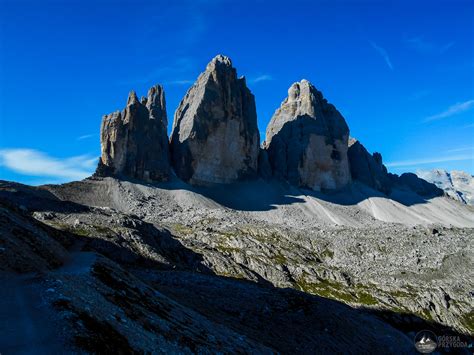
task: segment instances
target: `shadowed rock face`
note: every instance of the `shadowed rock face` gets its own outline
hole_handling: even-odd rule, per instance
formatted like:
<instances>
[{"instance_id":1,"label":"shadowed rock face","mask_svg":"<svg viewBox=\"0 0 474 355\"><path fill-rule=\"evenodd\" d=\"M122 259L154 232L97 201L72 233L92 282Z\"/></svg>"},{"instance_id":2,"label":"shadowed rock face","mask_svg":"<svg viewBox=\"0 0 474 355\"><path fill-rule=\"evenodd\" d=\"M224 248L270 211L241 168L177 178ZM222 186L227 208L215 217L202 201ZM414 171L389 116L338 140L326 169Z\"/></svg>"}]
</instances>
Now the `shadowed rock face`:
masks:
<instances>
[{"instance_id":1,"label":"shadowed rock face","mask_svg":"<svg viewBox=\"0 0 474 355\"><path fill-rule=\"evenodd\" d=\"M283 178L296 185L316 190L328 190L339 189L347 185L351 180L347 154L347 148L349 129L344 119L334 106L328 103L314 86L305 79L300 82L295 83L288 89L288 96L283 102L272 118L266 132L265 148L268 152L269 161L276 177Z\"/></svg>"},{"instance_id":2,"label":"shadowed rock face","mask_svg":"<svg viewBox=\"0 0 474 355\"><path fill-rule=\"evenodd\" d=\"M421 196L429 197L436 196L442 196L444 193L442 189L438 188L435 184L427 182L423 179L419 178L416 174L412 173L404 173L400 176L390 174L391 179L393 180L396 185L405 187L415 192Z\"/></svg>"},{"instance_id":3,"label":"shadowed rock face","mask_svg":"<svg viewBox=\"0 0 474 355\"><path fill-rule=\"evenodd\" d=\"M167 120L165 98L163 88L158 85L151 88L148 92L147 98L142 98L140 102L133 90L129 95L126 108L122 112L118 111L103 117L101 128L101 158L95 175L104 176L123 176L150 181L163 181L168 179L170 171L167 129Z\"/></svg>"},{"instance_id":4,"label":"shadowed rock face","mask_svg":"<svg viewBox=\"0 0 474 355\"><path fill-rule=\"evenodd\" d=\"M375 152L372 156L361 143L355 139L351 138L349 144L348 154L352 179L357 180L369 186L386 194L390 194L392 187L392 183L388 175L387 169L382 163L382 157L380 153Z\"/></svg>"},{"instance_id":5,"label":"shadowed rock face","mask_svg":"<svg viewBox=\"0 0 474 355\"><path fill-rule=\"evenodd\" d=\"M244 78L237 78L236 70L232 66L230 59L224 56L218 55L207 65L205 72L201 74L182 100L175 114L171 139L171 145L172 163L176 173L180 178L193 184L226 183L231 183L243 178L255 176L257 172L259 149L259 133L257 125L256 112L254 96L247 87Z\"/></svg>"},{"instance_id":6,"label":"shadowed rock face","mask_svg":"<svg viewBox=\"0 0 474 355\"><path fill-rule=\"evenodd\" d=\"M352 179L361 182L390 196L393 188L398 188L411 190L421 196L426 197L442 196L444 192L434 184L428 182L420 178L416 175L412 173L405 173L400 176L388 172L386 168L382 163L382 158L381 154L376 152L371 155L362 144L355 139L351 138L349 142L348 154Z\"/></svg>"}]
</instances>

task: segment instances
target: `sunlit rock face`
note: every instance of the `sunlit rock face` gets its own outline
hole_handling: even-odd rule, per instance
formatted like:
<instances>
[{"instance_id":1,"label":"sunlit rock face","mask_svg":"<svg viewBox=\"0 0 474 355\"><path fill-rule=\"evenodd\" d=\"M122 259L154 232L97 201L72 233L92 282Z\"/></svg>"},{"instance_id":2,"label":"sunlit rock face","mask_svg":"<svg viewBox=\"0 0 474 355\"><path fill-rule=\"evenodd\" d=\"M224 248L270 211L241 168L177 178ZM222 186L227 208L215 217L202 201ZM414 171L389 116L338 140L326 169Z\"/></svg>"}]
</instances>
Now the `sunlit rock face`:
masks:
<instances>
[{"instance_id":1,"label":"sunlit rock face","mask_svg":"<svg viewBox=\"0 0 474 355\"><path fill-rule=\"evenodd\" d=\"M474 176L462 171L454 171L448 172L442 169L434 169L432 170L419 170L416 172L417 176L429 182L434 184L452 198L460 202L470 205L474 205Z\"/></svg>"},{"instance_id":2,"label":"sunlit rock face","mask_svg":"<svg viewBox=\"0 0 474 355\"><path fill-rule=\"evenodd\" d=\"M256 175L259 152L259 134L257 123L255 101L254 96L247 87L245 78L237 78L237 73L228 57L217 55L207 66L205 71L201 74L182 100L175 114L171 139L171 145L172 163L176 173L180 178L193 184L230 183Z\"/></svg>"},{"instance_id":3,"label":"sunlit rock face","mask_svg":"<svg viewBox=\"0 0 474 355\"><path fill-rule=\"evenodd\" d=\"M101 158L95 175L126 177L149 181L164 181L168 179L170 174L169 151L167 132L167 120L165 98L163 88L158 85L150 89L146 98L139 100L133 90L129 95L126 107L122 112L118 111L103 117L101 128Z\"/></svg>"},{"instance_id":4,"label":"sunlit rock face","mask_svg":"<svg viewBox=\"0 0 474 355\"><path fill-rule=\"evenodd\" d=\"M303 80L292 85L288 91L288 96L274 114L267 128L264 146L268 153L268 157L274 176L285 179L292 184L316 190L333 190L342 188L348 184L351 180L347 154L348 145L349 129L343 117L333 105L329 104L322 94L308 80Z\"/></svg>"}]
</instances>

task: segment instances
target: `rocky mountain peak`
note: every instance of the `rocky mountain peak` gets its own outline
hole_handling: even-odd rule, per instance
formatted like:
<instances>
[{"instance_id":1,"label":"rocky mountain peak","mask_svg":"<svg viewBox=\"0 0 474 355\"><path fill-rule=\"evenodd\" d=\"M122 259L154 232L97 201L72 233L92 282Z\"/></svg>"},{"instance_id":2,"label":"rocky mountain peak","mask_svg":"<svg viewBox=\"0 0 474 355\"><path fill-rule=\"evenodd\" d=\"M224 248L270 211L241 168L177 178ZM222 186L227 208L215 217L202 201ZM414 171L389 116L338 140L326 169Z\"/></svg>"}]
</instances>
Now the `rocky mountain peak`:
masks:
<instances>
[{"instance_id":1,"label":"rocky mountain peak","mask_svg":"<svg viewBox=\"0 0 474 355\"><path fill-rule=\"evenodd\" d=\"M303 80L292 84L288 91L288 95L274 114L267 128L264 146L268 152L269 161L276 176L283 178L296 185L316 190L341 188L351 182L347 154L349 129L343 117L308 80Z\"/></svg>"},{"instance_id":2,"label":"rocky mountain peak","mask_svg":"<svg viewBox=\"0 0 474 355\"><path fill-rule=\"evenodd\" d=\"M126 106L122 113L118 111L103 117L101 128L101 158L95 174L101 176L123 176L150 181L160 181L168 179L170 170L169 161L169 151L166 125L167 121L164 92L161 86L157 85L150 89L147 97L139 101L134 90L129 93Z\"/></svg>"},{"instance_id":3,"label":"rocky mountain peak","mask_svg":"<svg viewBox=\"0 0 474 355\"><path fill-rule=\"evenodd\" d=\"M135 91L133 90L131 90L128 96L127 102L127 106L133 105L134 104L139 103L139 100L137 96Z\"/></svg>"},{"instance_id":4,"label":"rocky mountain peak","mask_svg":"<svg viewBox=\"0 0 474 355\"><path fill-rule=\"evenodd\" d=\"M215 69L213 68L220 67L225 67L232 68L232 62L230 58L224 55L220 54L218 54L209 62L206 68L207 71L211 71Z\"/></svg>"},{"instance_id":5,"label":"rocky mountain peak","mask_svg":"<svg viewBox=\"0 0 474 355\"><path fill-rule=\"evenodd\" d=\"M149 89L146 100L146 106L150 113L150 119L156 119L161 120L164 126L167 127L168 123L167 115L166 110L166 104L164 90L161 85L155 85Z\"/></svg>"},{"instance_id":6,"label":"rocky mountain peak","mask_svg":"<svg viewBox=\"0 0 474 355\"><path fill-rule=\"evenodd\" d=\"M247 87L244 79L239 79L231 61L228 57L219 55L212 59L182 100L175 114L171 139L172 162L176 173L180 178L193 184L224 183L234 182L245 177L256 175L259 150L259 137L254 96Z\"/></svg>"},{"instance_id":7,"label":"rocky mountain peak","mask_svg":"<svg viewBox=\"0 0 474 355\"><path fill-rule=\"evenodd\" d=\"M299 104L306 103L311 103L315 101L318 92L314 86L306 79L302 79L301 81L293 83L288 90L287 103L295 103Z\"/></svg>"}]
</instances>

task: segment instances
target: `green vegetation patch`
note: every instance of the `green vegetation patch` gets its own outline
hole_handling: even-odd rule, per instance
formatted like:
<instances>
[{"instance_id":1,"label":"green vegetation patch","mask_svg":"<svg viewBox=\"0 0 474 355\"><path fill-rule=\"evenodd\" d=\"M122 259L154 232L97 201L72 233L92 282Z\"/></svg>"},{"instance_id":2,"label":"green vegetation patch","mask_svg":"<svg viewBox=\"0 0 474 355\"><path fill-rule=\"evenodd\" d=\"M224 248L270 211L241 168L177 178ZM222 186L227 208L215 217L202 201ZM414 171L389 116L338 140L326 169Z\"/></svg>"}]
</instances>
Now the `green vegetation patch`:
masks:
<instances>
[{"instance_id":1,"label":"green vegetation patch","mask_svg":"<svg viewBox=\"0 0 474 355\"><path fill-rule=\"evenodd\" d=\"M193 229L190 227L180 223L174 223L170 226L173 232L183 235L188 235L193 233Z\"/></svg>"},{"instance_id":2,"label":"green vegetation patch","mask_svg":"<svg viewBox=\"0 0 474 355\"><path fill-rule=\"evenodd\" d=\"M462 316L461 322L470 332L474 333L474 311L472 311Z\"/></svg>"},{"instance_id":3,"label":"green vegetation patch","mask_svg":"<svg viewBox=\"0 0 474 355\"><path fill-rule=\"evenodd\" d=\"M308 282L303 275L296 281L296 285L298 289L307 293L318 295L322 297L333 299L350 303L357 302L357 298L353 294L343 291L344 286L339 283L326 280L320 280L318 283Z\"/></svg>"}]
</instances>

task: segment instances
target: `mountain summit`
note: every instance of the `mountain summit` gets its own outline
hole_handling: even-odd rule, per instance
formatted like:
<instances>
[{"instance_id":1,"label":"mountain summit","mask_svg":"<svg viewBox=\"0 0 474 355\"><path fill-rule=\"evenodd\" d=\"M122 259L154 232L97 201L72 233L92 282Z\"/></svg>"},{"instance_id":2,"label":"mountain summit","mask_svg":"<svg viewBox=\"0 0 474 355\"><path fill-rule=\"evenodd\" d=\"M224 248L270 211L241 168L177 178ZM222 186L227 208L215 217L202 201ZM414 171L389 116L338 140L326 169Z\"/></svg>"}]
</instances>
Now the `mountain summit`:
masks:
<instances>
[{"instance_id":1,"label":"mountain summit","mask_svg":"<svg viewBox=\"0 0 474 355\"><path fill-rule=\"evenodd\" d=\"M254 96L247 87L245 79L237 77L237 73L228 57L219 54L207 65L206 69L188 91L176 110L170 144L172 159L172 163L176 173L180 178L193 184L224 183L235 182L244 178L256 176L259 150L259 135Z\"/></svg>"},{"instance_id":2,"label":"mountain summit","mask_svg":"<svg viewBox=\"0 0 474 355\"><path fill-rule=\"evenodd\" d=\"M122 112L118 111L103 117L100 134L101 138L101 156L97 170L95 175L102 176L112 175L117 176L122 176L139 179L146 181L163 181L168 179L170 173L168 140L167 135L167 118L164 91L161 86L157 85L149 89L147 97L139 100L134 90L129 94L126 107Z\"/></svg>"},{"instance_id":3,"label":"mountain summit","mask_svg":"<svg viewBox=\"0 0 474 355\"><path fill-rule=\"evenodd\" d=\"M296 185L316 190L327 189L339 189L347 185L351 180L347 154L349 129L343 117L333 105L329 104L322 94L308 80L301 80L289 88L287 97L276 111L267 128L264 146L268 152L269 161L276 176L283 178Z\"/></svg>"}]
</instances>

